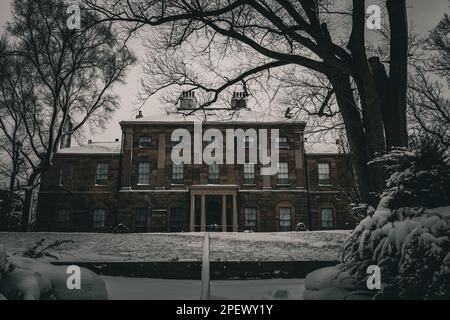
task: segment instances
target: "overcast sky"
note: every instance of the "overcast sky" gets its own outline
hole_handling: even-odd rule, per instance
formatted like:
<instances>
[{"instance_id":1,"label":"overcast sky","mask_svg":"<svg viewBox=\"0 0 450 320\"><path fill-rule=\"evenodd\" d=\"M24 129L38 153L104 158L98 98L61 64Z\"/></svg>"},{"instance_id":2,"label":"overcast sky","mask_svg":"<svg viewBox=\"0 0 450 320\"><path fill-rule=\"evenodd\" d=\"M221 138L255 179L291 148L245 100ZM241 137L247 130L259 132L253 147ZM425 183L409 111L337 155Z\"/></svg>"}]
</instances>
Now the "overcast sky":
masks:
<instances>
[{"instance_id":1,"label":"overcast sky","mask_svg":"<svg viewBox=\"0 0 450 320\"><path fill-rule=\"evenodd\" d=\"M119 84L115 86L115 93L119 95L121 103L121 107L114 115L109 126L105 131L96 133L93 139L95 141L112 141L116 138L120 138L121 134L119 125L119 121L129 119L135 116L134 110L136 107L136 97L138 86L138 80L140 76L140 69L137 65L129 73L127 79L127 83L123 85ZM430 1L424 0L408 0L409 12L409 22L414 25L416 32L422 33L426 33L437 24L445 12L450 12L449 5L449 0L434 0ZM0 27L3 29L5 22L11 18L10 9L10 0L0 0ZM146 104L143 109L144 115L156 114L163 112L157 99L153 99ZM142 55L143 50L136 40L131 44L137 52L137 56ZM367 1L369 6L371 1Z\"/></svg>"}]
</instances>

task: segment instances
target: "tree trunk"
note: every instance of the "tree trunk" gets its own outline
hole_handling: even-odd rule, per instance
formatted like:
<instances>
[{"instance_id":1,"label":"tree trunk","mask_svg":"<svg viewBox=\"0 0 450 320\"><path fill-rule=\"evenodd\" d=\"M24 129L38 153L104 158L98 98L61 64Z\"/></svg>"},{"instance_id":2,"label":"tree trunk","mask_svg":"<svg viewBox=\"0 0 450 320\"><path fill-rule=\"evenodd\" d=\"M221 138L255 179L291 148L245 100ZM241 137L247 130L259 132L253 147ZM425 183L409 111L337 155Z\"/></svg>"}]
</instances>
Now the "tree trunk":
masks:
<instances>
[{"instance_id":1,"label":"tree trunk","mask_svg":"<svg viewBox=\"0 0 450 320\"><path fill-rule=\"evenodd\" d=\"M384 66L378 57L369 57L369 63L374 77L380 100L382 114L383 116L384 128L386 140L387 149L395 145L394 136L398 135L397 134L398 125L397 116L395 110L391 105L390 82L389 78L387 74Z\"/></svg>"},{"instance_id":2,"label":"tree trunk","mask_svg":"<svg viewBox=\"0 0 450 320\"><path fill-rule=\"evenodd\" d=\"M22 231L26 232L30 232L31 230L33 208L34 196L36 189L36 183L39 179L40 174L36 172L33 172L28 180L28 183L26 188L22 214L22 223L21 227Z\"/></svg>"},{"instance_id":3,"label":"tree trunk","mask_svg":"<svg viewBox=\"0 0 450 320\"><path fill-rule=\"evenodd\" d=\"M392 112L395 116L395 124L393 128L392 136L386 137L387 141L387 147L404 146L408 146L408 139L406 111L407 77L408 69L407 65L408 59L408 31L406 5L406 0L387 0L386 4L388 12L390 24L390 64L389 87L389 107L392 108Z\"/></svg>"},{"instance_id":4,"label":"tree trunk","mask_svg":"<svg viewBox=\"0 0 450 320\"><path fill-rule=\"evenodd\" d=\"M341 73L334 72L334 73L329 74L329 79L335 90L336 99L345 125L348 142L353 161L352 161L356 176L361 200L366 203L372 203L370 198L371 188L370 177L367 163L366 140L363 125L362 127L361 116L356 105L351 86L349 76Z\"/></svg>"},{"instance_id":5,"label":"tree trunk","mask_svg":"<svg viewBox=\"0 0 450 320\"><path fill-rule=\"evenodd\" d=\"M363 124L367 147L367 156L370 161L378 154L384 153L385 149L385 142L383 122L379 96L375 81L368 61L366 49L365 34L366 21L365 14L365 2L360 0L353 0L353 13L352 30L349 42L348 47L352 55L352 76L356 83L359 94L362 113Z\"/></svg>"}]
</instances>

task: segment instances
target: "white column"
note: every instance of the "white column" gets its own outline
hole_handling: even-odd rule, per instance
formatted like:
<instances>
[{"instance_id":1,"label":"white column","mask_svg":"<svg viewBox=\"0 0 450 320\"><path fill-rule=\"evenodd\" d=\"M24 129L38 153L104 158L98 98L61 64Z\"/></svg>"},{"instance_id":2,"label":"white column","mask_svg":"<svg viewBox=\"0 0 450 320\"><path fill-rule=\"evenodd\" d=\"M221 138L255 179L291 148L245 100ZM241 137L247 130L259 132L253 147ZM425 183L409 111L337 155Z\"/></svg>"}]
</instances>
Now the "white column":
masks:
<instances>
[{"instance_id":1,"label":"white column","mask_svg":"<svg viewBox=\"0 0 450 320\"><path fill-rule=\"evenodd\" d=\"M226 211L227 205L226 201L227 199L225 193L222 197L222 231L225 232L227 231L227 220Z\"/></svg>"},{"instance_id":2,"label":"white column","mask_svg":"<svg viewBox=\"0 0 450 320\"><path fill-rule=\"evenodd\" d=\"M233 196L233 232L238 232L238 222L237 205L237 196L235 193Z\"/></svg>"},{"instance_id":3,"label":"white column","mask_svg":"<svg viewBox=\"0 0 450 320\"><path fill-rule=\"evenodd\" d=\"M195 230L195 194L192 194L191 196L191 200L190 217L190 232L194 232Z\"/></svg>"},{"instance_id":4,"label":"white column","mask_svg":"<svg viewBox=\"0 0 450 320\"><path fill-rule=\"evenodd\" d=\"M201 230L202 232L206 231L206 220L205 203L205 194L201 194Z\"/></svg>"}]
</instances>

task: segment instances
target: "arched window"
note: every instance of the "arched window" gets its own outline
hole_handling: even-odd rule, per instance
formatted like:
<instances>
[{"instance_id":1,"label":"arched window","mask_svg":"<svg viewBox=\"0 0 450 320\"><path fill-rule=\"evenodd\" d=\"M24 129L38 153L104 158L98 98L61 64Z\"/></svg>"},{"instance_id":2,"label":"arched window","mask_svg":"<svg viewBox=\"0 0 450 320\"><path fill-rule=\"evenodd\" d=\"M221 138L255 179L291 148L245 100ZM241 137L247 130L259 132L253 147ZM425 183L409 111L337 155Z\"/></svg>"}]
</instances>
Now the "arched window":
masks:
<instances>
[{"instance_id":1,"label":"arched window","mask_svg":"<svg viewBox=\"0 0 450 320\"><path fill-rule=\"evenodd\" d=\"M333 209L331 208L321 208L321 224L322 228L329 229L333 228L334 227L333 214Z\"/></svg>"},{"instance_id":2,"label":"arched window","mask_svg":"<svg viewBox=\"0 0 450 320\"><path fill-rule=\"evenodd\" d=\"M278 225L277 229L281 232L285 232L292 231L293 229L294 224L295 220L295 207L288 201L283 201L278 204L276 208L276 217L278 221Z\"/></svg>"},{"instance_id":3,"label":"arched window","mask_svg":"<svg viewBox=\"0 0 450 320\"><path fill-rule=\"evenodd\" d=\"M256 231L257 225L257 208L255 207L244 207L244 226L246 230L249 230Z\"/></svg>"},{"instance_id":4,"label":"arched window","mask_svg":"<svg viewBox=\"0 0 450 320\"><path fill-rule=\"evenodd\" d=\"M102 208L95 208L93 214L93 229L96 230L102 229L105 227L106 215L106 210Z\"/></svg>"},{"instance_id":5,"label":"arched window","mask_svg":"<svg viewBox=\"0 0 450 320\"><path fill-rule=\"evenodd\" d=\"M280 231L282 232L291 231L292 229L292 212L290 207L280 207L279 210L280 217L279 221L280 225Z\"/></svg>"}]
</instances>

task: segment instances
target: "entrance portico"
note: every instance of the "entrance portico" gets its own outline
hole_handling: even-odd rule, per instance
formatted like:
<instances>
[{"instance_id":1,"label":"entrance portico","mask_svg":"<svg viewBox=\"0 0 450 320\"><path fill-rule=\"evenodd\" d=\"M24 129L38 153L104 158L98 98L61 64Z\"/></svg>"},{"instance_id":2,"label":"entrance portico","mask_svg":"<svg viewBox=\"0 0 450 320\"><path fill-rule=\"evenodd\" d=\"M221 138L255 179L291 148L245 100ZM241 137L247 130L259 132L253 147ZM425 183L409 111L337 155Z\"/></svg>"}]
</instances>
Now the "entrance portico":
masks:
<instances>
[{"instance_id":1,"label":"entrance portico","mask_svg":"<svg viewBox=\"0 0 450 320\"><path fill-rule=\"evenodd\" d=\"M232 232L238 232L238 221L237 198L238 185L194 185L190 187L191 204L190 213L190 231L194 233L196 225L195 223L196 201L196 196L200 196L200 231L206 231L207 222L206 205L207 196L221 197L221 225L223 233L227 231L227 196L232 196Z\"/></svg>"}]
</instances>

